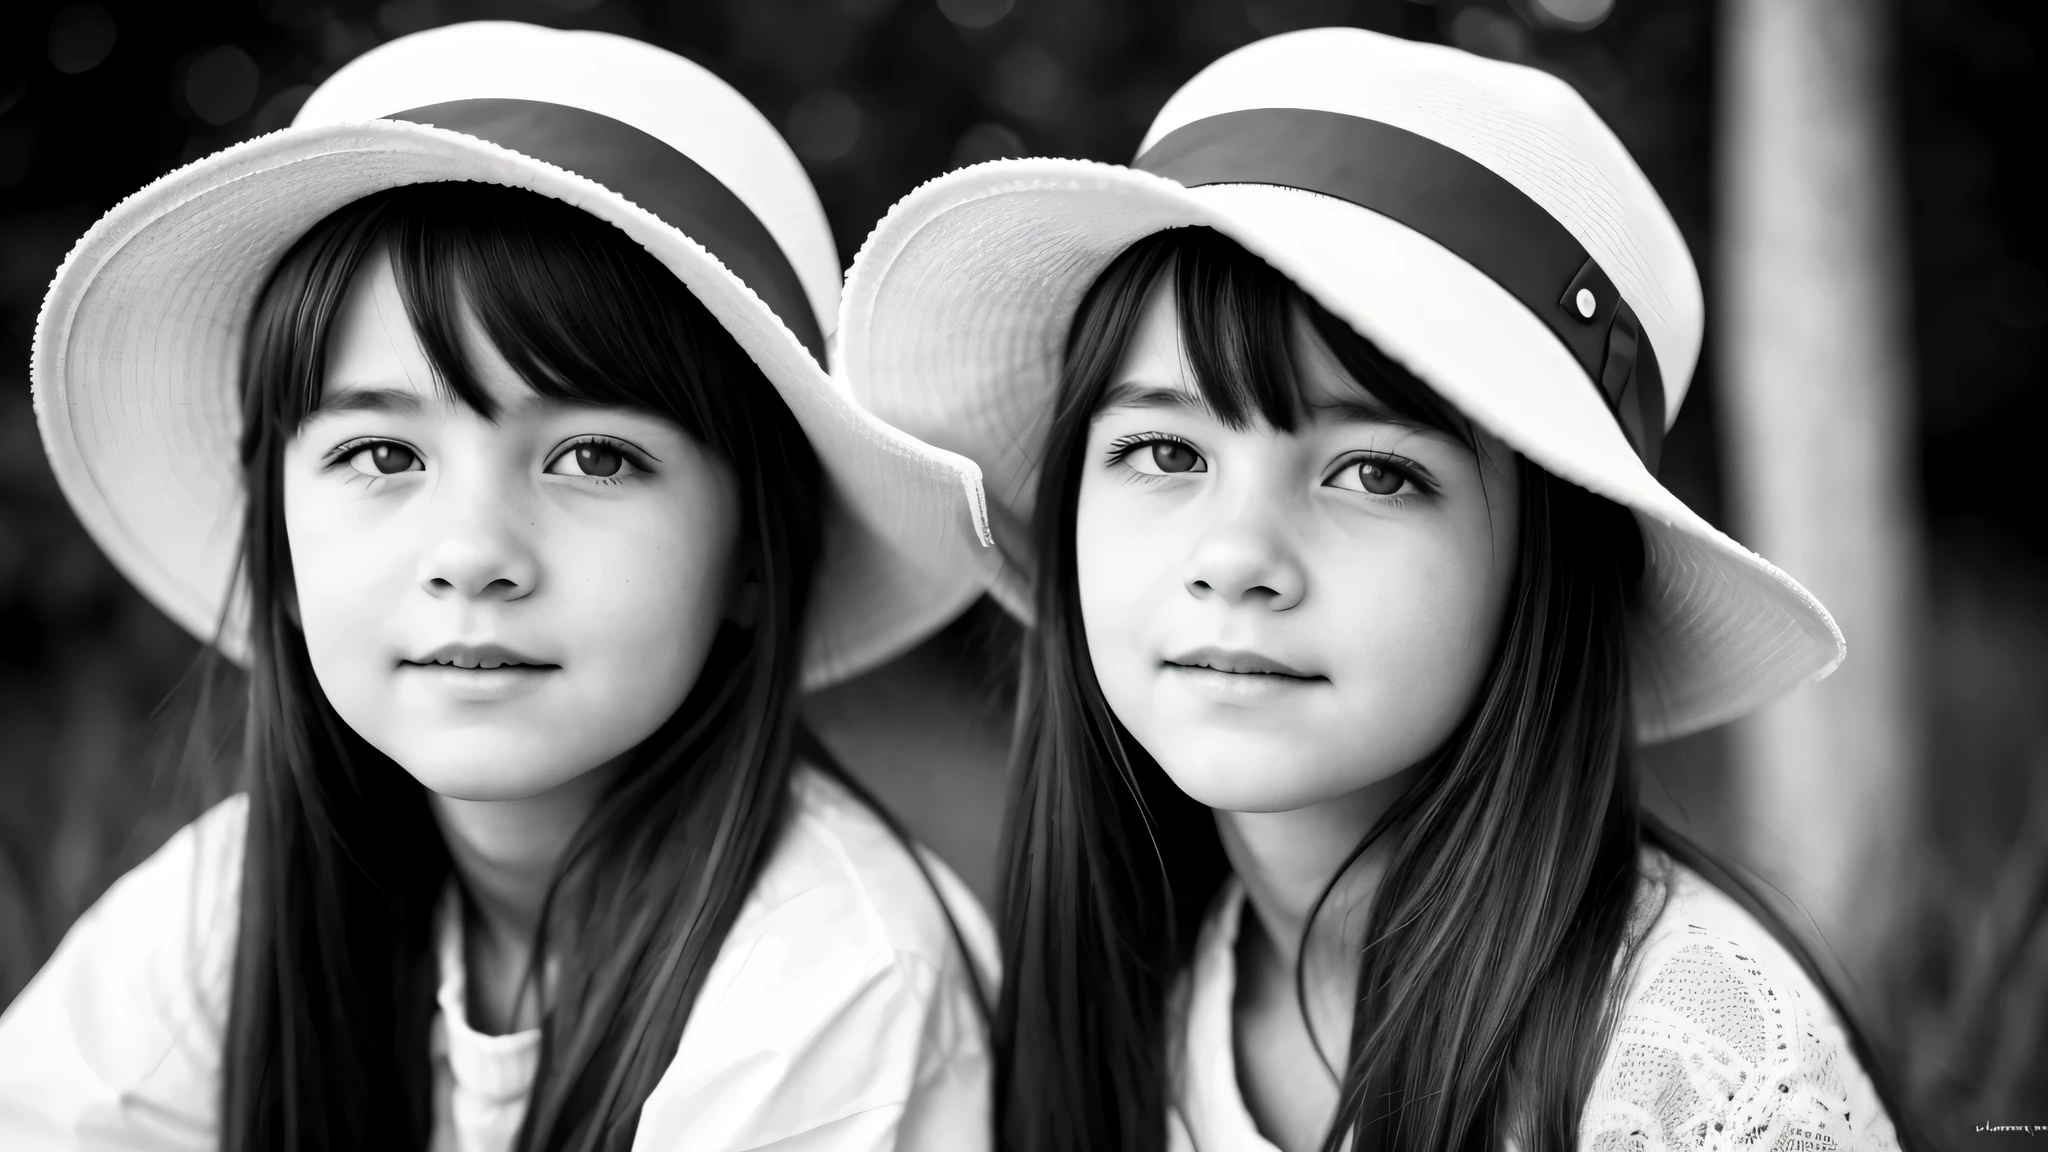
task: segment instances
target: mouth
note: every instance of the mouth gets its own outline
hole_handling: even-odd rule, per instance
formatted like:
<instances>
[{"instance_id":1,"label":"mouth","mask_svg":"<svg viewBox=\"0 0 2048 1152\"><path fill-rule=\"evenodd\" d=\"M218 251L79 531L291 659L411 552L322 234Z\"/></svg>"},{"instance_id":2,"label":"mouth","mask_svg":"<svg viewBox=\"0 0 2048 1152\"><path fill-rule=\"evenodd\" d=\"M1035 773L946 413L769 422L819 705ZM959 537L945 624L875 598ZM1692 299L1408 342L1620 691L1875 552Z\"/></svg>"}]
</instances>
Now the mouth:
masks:
<instances>
[{"instance_id":1,"label":"mouth","mask_svg":"<svg viewBox=\"0 0 2048 1152\"><path fill-rule=\"evenodd\" d=\"M1305 672L1255 652L1206 647L1169 658L1165 663L1170 667L1238 675L1275 677L1307 682L1326 681L1326 677Z\"/></svg>"},{"instance_id":2,"label":"mouth","mask_svg":"<svg viewBox=\"0 0 2048 1152\"><path fill-rule=\"evenodd\" d=\"M401 667L442 668L468 670L503 670L525 672L560 670L558 666L497 645L455 645L444 646L419 657L401 660Z\"/></svg>"}]
</instances>

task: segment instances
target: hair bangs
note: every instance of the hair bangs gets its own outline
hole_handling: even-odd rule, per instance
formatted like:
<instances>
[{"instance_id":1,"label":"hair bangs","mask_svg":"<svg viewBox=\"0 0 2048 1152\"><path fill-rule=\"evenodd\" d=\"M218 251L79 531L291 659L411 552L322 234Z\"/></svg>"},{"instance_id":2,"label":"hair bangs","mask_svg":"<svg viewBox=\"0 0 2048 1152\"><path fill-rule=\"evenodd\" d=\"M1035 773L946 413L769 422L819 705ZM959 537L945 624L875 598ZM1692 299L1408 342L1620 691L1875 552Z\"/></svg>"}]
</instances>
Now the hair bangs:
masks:
<instances>
[{"instance_id":1,"label":"hair bangs","mask_svg":"<svg viewBox=\"0 0 2048 1152\"><path fill-rule=\"evenodd\" d=\"M1294 335L1294 320L1298 314L1333 355L1355 393L1351 406L1386 415L1386 419L1444 433L1476 446L1471 424L1434 390L1265 261L1222 234L1205 227L1184 227L1153 234L1127 248L1097 282L1095 296L1123 297L1122 301L1091 299L1079 310L1085 326L1110 328L1108 344L1121 358L1142 312L1129 298L1145 296L1170 267L1183 354L1204 406L1229 427L1240 430L1259 420L1281 432L1295 432L1306 409ZM1075 345L1098 346L1102 341L1086 339L1077 327Z\"/></svg>"},{"instance_id":2,"label":"hair bangs","mask_svg":"<svg viewBox=\"0 0 2048 1152\"><path fill-rule=\"evenodd\" d=\"M693 436L730 456L733 448L714 433L724 422L708 409L705 392L719 387L723 356L709 355L694 324L713 323L693 296L654 257L612 229L597 229L581 210L522 189L463 182L414 185L379 194L351 208L346 235L335 236L328 262L343 265L318 281L345 289L361 265L381 250L389 255L407 318L444 396L494 420L498 407L475 358L480 336L539 397L572 404L640 409L674 420ZM323 390L322 356L309 358L308 371L296 374L282 414L295 425L320 407ZM302 333L324 348L327 331ZM675 364L693 368L677 379ZM318 311L331 316L338 299Z\"/></svg>"},{"instance_id":3,"label":"hair bangs","mask_svg":"<svg viewBox=\"0 0 2048 1152\"><path fill-rule=\"evenodd\" d=\"M1292 286L1279 272L1207 228L1161 234L1175 249L1172 281L1184 356L1205 405L1229 428L1247 428L1256 417L1277 430L1292 432L1301 421L1302 405L1289 338Z\"/></svg>"},{"instance_id":4,"label":"hair bangs","mask_svg":"<svg viewBox=\"0 0 2048 1152\"><path fill-rule=\"evenodd\" d=\"M495 407L476 370L464 329L467 319L538 396L569 403L641 409L669 417L702 441L719 422L706 409L703 392L722 383L708 378L722 361L704 353L691 321L710 319L686 289L650 254L613 229L594 229L589 215L570 205L528 191L481 184L441 184L408 188L392 234L393 261L409 316L440 382L456 398L489 418ZM677 363L696 366L680 380L673 378Z\"/></svg>"},{"instance_id":5,"label":"hair bangs","mask_svg":"<svg viewBox=\"0 0 2048 1152\"><path fill-rule=\"evenodd\" d=\"M1296 289L1303 312L1318 337L1333 353L1349 382L1361 390L1371 406L1383 409L1395 420L1449 435L1478 450L1478 440L1470 421L1435 390L1307 294Z\"/></svg>"}]
</instances>

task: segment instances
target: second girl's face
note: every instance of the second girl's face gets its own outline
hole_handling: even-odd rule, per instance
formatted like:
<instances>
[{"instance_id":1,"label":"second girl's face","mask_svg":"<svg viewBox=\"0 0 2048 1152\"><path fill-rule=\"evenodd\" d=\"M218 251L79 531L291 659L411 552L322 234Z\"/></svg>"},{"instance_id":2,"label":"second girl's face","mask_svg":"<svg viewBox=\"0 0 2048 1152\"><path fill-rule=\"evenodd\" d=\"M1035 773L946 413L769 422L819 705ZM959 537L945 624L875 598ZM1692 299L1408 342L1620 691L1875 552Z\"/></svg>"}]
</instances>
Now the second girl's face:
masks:
<instances>
[{"instance_id":1,"label":"second girl's face","mask_svg":"<svg viewBox=\"0 0 2048 1152\"><path fill-rule=\"evenodd\" d=\"M1093 666L1109 706L1182 790L1212 809L1282 812L1338 798L1415 765L1443 744L1470 706L1493 656L1516 560L1517 482L1509 450L1482 435L1478 454L1455 436L1398 422L1347 373L1300 315L1291 326L1303 416L1291 434L1258 421L1234 430L1208 410L1183 354L1170 276L1155 288L1089 434L1078 500L1076 549L1080 603Z\"/></svg>"},{"instance_id":2,"label":"second girl's face","mask_svg":"<svg viewBox=\"0 0 2048 1152\"><path fill-rule=\"evenodd\" d=\"M359 274L331 329L323 397L284 453L285 514L299 614L315 675L343 721L433 791L461 799L517 799L547 791L631 749L668 719L693 686L734 593L738 492L730 467L672 422L646 413L547 401L526 385L471 321L468 354L498 410L489 421L439 388L405 313L388 256L378 255Z\"/></svg>"}]
</instances>

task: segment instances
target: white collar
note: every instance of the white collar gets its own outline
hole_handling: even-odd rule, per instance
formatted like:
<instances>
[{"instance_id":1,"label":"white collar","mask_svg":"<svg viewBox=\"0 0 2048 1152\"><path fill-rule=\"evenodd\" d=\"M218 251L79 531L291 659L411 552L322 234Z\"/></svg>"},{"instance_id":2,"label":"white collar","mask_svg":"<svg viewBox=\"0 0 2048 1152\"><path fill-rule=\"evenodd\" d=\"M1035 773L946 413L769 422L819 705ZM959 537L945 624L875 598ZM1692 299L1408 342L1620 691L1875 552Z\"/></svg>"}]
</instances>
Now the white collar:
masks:
<instances>
[{"instance_id":1,"label":"white collar","mask_svg":"<svg viewBox=\"0 0 2048 1152\"><path fill-rule=\"evenodd\" d=\"M541 1034L539 1027L501 1035L489 1035L473 1029L467 1019L467 986L461 897L452 879L436 909L436 944L439 974L437 1001L440 1010L433 1033L436 1055L446 1058L453 1081L464 1092L499 1104L523 1099L530 1090L538 1063Z\"/></svg>"},{"instance_id":2,"label":"white collar","mask_svg":"<svg viewBox=\"0 0 2048 1152\"><path fill-rule=\"evenodd\" d=\"M1202 926L1183 988L1182 1034L1179 1046L1178 1109L1194 1146L1202 1152L1279 1152L1259 1131L1242 1098L1234 1056L1235 949L1245 899L1243 884L1234 875L1225 881L1212 903Z\"/></svg>"}]
</instances>

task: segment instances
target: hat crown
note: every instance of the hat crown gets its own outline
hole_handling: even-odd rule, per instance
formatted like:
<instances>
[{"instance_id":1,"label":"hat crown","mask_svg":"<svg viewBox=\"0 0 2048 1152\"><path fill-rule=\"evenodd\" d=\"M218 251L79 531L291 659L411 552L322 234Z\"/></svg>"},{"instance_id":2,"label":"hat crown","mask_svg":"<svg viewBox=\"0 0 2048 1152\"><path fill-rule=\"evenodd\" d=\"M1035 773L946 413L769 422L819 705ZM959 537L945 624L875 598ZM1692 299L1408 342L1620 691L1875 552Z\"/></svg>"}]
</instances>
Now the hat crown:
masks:
<instances>
[{"instance_id":1,"label":"hat crown","mask_svg":"<svg viewBox=\"0 0 2048 1152\"><path fill-rule=\"evenodd\" d=\"M1571 86L1541 70L1355 28L1321 28L1275 36L1244 46L1216 60L1181 87L1158 113L1139 148L1140 155L1176 129L1210 117L1257 108L1309 108L1389 124L1455 150L1506 180L1559 222L1604 269L1638 315L1663 367L1666 426L1678 411L1697 361L1703 332L1704 302L1696 267L1679 230L1658 195L1611 130Z\"/></svg>"},{"instance_id":2,"label":"hat crown","mask_svg":"<svg viewBox=\"0 0 2048 1152\"><path fill-rule=\"evenodd\" d=\"M838 254L822 204L795 154L767 118L735 89L707 69L679 55L633 39L602 32L557 30L510 22L482 21L447 26L397 38L349 62L317 88L292 122L295 128L363 122L418 108L464 100L511 99L567 105L605 116L655 137L709 172L759 219L797 275L821 331L830 334L837 320L841 282Z\"/></svg>"}]
</instances>

